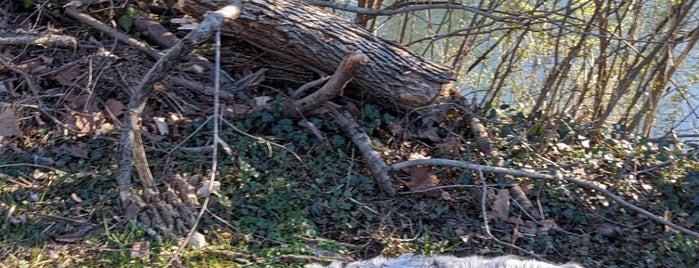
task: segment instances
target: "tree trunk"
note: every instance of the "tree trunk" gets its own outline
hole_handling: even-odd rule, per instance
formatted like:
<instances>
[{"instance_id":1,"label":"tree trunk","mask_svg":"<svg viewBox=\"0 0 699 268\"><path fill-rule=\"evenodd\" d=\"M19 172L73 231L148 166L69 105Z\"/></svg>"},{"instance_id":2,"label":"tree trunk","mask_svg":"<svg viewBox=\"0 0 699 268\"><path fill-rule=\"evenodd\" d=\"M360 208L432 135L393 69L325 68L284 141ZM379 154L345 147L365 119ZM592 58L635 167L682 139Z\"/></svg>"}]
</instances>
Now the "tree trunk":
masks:
<instances>
[{"instance_id":1,"label":"tree trunk","mask_svg":"<svg viewBox=\"0 0 699 268\"><path fill-rule=\"evenodd\" d=\"M360 50L369 57L369 63L359 71L352 81L347 93L357 96L359 92L371 96L373 101L385 107L407 110L427 105L437 98L441 93L451 89L454 72L447 67L424 59L399 45L388 42L376 37L366 30L345 19L298 0L243 0L241 7L242 12L239 18L234 21L226 23L223 29L224 34L228 34L293 60L311 68L330 74L336 69L346 55L355 50ZM207 0L186 0L181 8L184 12L200 19L204 12L221 8Z\"/></svg>"}]
</instances>

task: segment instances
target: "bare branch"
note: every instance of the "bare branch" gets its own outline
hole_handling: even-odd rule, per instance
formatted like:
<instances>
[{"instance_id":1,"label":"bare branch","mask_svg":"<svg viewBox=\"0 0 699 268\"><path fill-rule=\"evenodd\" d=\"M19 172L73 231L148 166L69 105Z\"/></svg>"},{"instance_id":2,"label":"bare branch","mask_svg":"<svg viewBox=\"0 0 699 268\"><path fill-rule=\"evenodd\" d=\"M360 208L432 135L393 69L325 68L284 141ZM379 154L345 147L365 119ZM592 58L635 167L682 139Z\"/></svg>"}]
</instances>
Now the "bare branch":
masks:
<instances>
[{"instance_id":1,"label":"bare branch","mask_svg":"<svg viewBox=\"0 0 699 268\"><path fill-rule=\"evenodd\" d=\"M503 21L505 18L498 16L481 9L461 4L448 3L432 4L422 4L406 6L394 9L376 9L356 7L350 6L346 4L316 0L303 0L307 3L321 7L329 7L331 8L355 13L368 15L385 16L416 11L432 9L459 9L464 10L487 17L496 21Z\"/></svg>"}]
</instances>

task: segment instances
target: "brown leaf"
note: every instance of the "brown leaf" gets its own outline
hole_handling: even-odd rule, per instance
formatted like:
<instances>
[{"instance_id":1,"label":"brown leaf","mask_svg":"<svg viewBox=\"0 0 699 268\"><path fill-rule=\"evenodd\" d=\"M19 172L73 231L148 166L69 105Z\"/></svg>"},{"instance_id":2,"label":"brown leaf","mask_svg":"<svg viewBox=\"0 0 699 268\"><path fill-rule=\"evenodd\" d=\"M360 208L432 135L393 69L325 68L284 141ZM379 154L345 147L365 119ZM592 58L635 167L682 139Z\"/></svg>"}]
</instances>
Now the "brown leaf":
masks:
<instances>
[{"instance_id":1,"label":"brown leaf","mask_svg":"<svg viewBox=\"0 0 699 268\"><path fill-rule=\"evenodd\" d=\"M68 110L68 116L64 119L67 125L72 126L77 133L76 136L81 137L85 136L101 128L101 125L107 121L102 111L96 104L100 101L97 97L85 94L83 95L66 97L67 103L65 108Z\"/></svg>"},{"instance_id":2,"label":"brown leaf","mask_svg":"<svg viewBox=\"0 0 699 268\"><path fill-rule=\"evenodd\" d=\"M86 113L82 113L72 112L73 119L74 125L77 129L78 133L75 135L78 137L82 137L87 135L94 131L100 129L101 124L105 122L103 114L100 112Z\"/></svg>"},{"instance_id":3,"label":"brown leaf","mask_svg":"<svg viewBox=\"0 0 699 268\"><path fill-rule=\"evenodd\" d=\"M10 107L8 107L0 111L0 137L12 137L10 136L22 137L21 132L19 128L19 120L14 109Z\"/></svg>"},{"instance_id":4,"label":"brown leaf","mask_svg":"<svg viewBox=\"0 0 699 268\"><path fill-rule=\"evenodd\" d=\"M680 221L684 227L688 228L692 228L694 227L696 223L693 217L687 217L685 218L681 218Z\"/></svg>"},{"instance_id":5,"label":"brown leaf","mask_svg":"<svg viewBox=\"0 0 699 268\"><path fill-rule=\"evenodd\" d=\"M429 167L414 167L410 169L410 175L411 177L409 181L405 182L405 185L412 191L421 190L430 188L435 187L439 185L439 181L438 177L431 172ZM432 196L439 196L441 191L442 190L435 190L424 193L427 195Z\"/></svg>"},{"instance_id":6,"label":"brown leaf","mask_svg":"<svg viewBox=\"0 0 699 268\"><path fill-rule=\"evenodd\" d=\"M79 111L84 112L98 112L102 111L98 107L97 103L98 103L100 99L93 95L84 94L82 95L72 95L66 98L68 103L67 105L70 109Z\"/></svg>"},{"instance_id":7,"label":"brown leaf","mask_svg":"<svg viewBox=\"0 0 699 268\"><path fill-rule=\"evenodd\" d=\"M123 114L126 109L126 107L120 102L114 99L108 99L105 103L105 109L115 117L118 117Z\"/></svg>"},{"instance_id":8,"label":"brown leaf","mask_svg":"<svg viewBox=\"0 0 699 268\"><path fill-rule=\"evenodd\" d=\"M672 212L668 210L665 210L663 214L663 219L667 221L672 221ZM674 229L666 225L664 228L666 232L679 232Z\"/></svg>"},{"instance_id":9,"label":"brown leaf","mask_svg":"<svg viewBox=\"0 0 699 268\"><path fill-rule=\"evenodd\" d=\"M419 131L419 135L418 136L419 138L428 139L433 142L441 142L442 140L442 138L438 135L437 131L433 128L428 128L430 129L423 129Z\"/></svg>"},{"instance_id":10,"label":"brown leaf","mask_svg":"<svg viewBox=\"0 0 699 268\"><path fill-rule=\"evenodd\" d=\"M133 259L137 259L139 258L147 261L149 258L150 254L149 250L150 248L149 243L148 241L145 241L141 242L135 242L130 251L130 258Z\"/></svg>"},{"instance_id":11,"label":"brown leaf","mask_svg":"<svg viewBox=\"0 0 699 268\"><path fill-rule=\"evenodd\" d=\"M492 205L492 209L496 214L498 219L503 220L507 220L508 218L510 206L510 195L508 190L506 189L501 189Z\"/></svg>"},{"instance_id":12,"label":"brown leaf","mask_svg":"<svg viewBox=\"0 0 699 268\"><path fill-rule=\"evenodd\" d=\"M73 79L80 73L80 69L79 65L76 64L66 69L62 70L54 75L54 79L60 84L64 86L71 86L73 82Z\"/></svg>"},{"instance_id":13,"label":"brown leaf","mask_svg":"<svg viewBox=\"0 0 699 268\"><path fill-rule=\"evenodd\" d=\"M76 144L70 145L63 144L59 147L52 149L52 151L58 155L62 155L66 154L75 157L87 159L88 157L87 145L85 143L81 142L77 142Z\"/></svg>"},{"instance_id":14,"label":"brown leaf","mask_svg":"<svg viewBox=\"0 0 699 268\"><path fill-rule=\"evenodd\" d=\"M73 192L72 194L71 192L71 199L77 203L82 203L83 201L83 199L78 196L77 193Z\"/></svg>"},{"instance_id":15,"label":"brown leaf","mask_svg":"<svg viewBox=\"0 0 699 268\"><path fill-rule=\"evenodd\" d=\"M524 222L520 217L516 217L512 216L507 218L506 222L518 225L520 225L524 224Z\"/></svg>"},{"instance_id":16,"label":"brown leaf","mask_svg":"<svg viewBox=\"0 0 699 268\"><path fill-rule=\"evenodd\" d=\"M436 144L437 148L439 148L442 153L449 155L458 155L464 148L463 143L462 145L461 139L458 138L453 136L450 136L446 138L440 143Z\"/></svg>"},{"instance_id":17,"label":"brown leaf","mask_svg":"<svg viewBox=\"0 0 699 268\"><path fill-rule=\"evenodd\" d=\"M167 88L164 83L158 82L154 82L152 85L154 91L163 92L167 90Z\"/></svg>"},{"instance_id":18,"label":"brown leaf","mask_svg":"<svg viewBox=\"0 0 699 268\"><path fill-rule=\"evenodd\" d=\"M40 170L41 169L34 169L32 173L31 172L31 177L35 179L36 180L42 180L47 179L49 174Z\"/></svg>"},{"instance_id":19,"label":"brown leaf","mask_svg":"<svg viewBox=\"0 0 699 268\"><path fill-rule=\"evenodd\" d=\"M253 109L252 108L252 107L248 105L242 104L235 104L235 103L228 106L226 106L224 110L224 114L223 115L227 118L237 118L241 115L245 115L246 114Z\"/></svg>"}]
</instances>

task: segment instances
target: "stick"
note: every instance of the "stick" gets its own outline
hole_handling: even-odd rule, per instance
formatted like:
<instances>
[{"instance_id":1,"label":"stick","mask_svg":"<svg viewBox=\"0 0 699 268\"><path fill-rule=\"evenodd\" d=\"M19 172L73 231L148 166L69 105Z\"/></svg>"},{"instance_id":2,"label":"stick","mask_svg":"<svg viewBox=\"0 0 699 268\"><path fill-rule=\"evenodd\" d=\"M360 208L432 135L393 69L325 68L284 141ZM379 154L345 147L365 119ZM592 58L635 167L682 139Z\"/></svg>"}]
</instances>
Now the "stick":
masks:
<instances>
[{"instance_id":1,"label":"stick","mask_svg":"<svg viewBox=\"0 0 699 268\"><path fill-rule=\"evenodd\" d=\"M216 12L208 12L199 27L192 31L160 58L142 79L138 86L133 90L126 114L124 128L122 132L121 142L122 146L122 157L120 165L120 171L118 183L123 202L131 183L132 164L136 165L141 180L146 186L152 183L152 177L147 162L139 161L132 163L133 157L133 153L139 153L143 149L141 144L136 144L137 136L141 137L138 131L140 126L139 120L144 109L148 98L153 91L152 83L164 77L167 71L172 67L173 63L190 53L197 46L210 38L215 30L220 28L223 23L225 18L234 19L239 15L240 10L236 8L232 11L229 5ZM228 13L223 13L223 10L228 9Z\"/></svg>"},{"instance_id":2,"label":"stick","mask_svg":"<svg viewBox=\"0 0 699 268\"><path fill-rule=\"evenodd\" d=\"M341 126L346 135L350 136L352 141L359 149L362 153L367 165L372 172L375 179L382 190L390 195L394 195L395 191L391 182L387 167L385 162L376 151L372 148L370 138L353 119L353 117L346 111L340 111L340 109L329 105L324 106L329 109L335 119Z\"/></svg>"}]
</instances>

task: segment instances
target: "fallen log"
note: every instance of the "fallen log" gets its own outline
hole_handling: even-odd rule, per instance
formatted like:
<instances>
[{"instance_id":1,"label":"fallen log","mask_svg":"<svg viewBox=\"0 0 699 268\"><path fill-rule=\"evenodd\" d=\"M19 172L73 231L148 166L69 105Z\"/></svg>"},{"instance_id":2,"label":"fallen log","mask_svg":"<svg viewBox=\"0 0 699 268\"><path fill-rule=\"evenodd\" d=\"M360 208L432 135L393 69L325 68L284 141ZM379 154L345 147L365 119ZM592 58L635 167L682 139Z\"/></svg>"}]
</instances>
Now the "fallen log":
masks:
<instances>
[{"instance_id":1,"label":"fallen log","mask_svg":"<svg viewBox=\"0 0 699 268\"><path fill-rule=\"evenodd\" d=\"M240 39L310 68L331 74L350 52L359 50L368 56L370 62L357 73L346 92L356 96L362 94L370 96L371 101L390 109L409 110L429 104L444 92L450 91L454 77L453 71L447 67L427 60L399 45L380 39L367 30L342 17L337 16L322 9L298 0L245 0L240 2L242 12L239 18L225 24L222 30L230 36ZM179 8L187 14L199 19L207 11L219 8L212 1L202 0L186 0Z\"/></svg>"}]
</instances>

